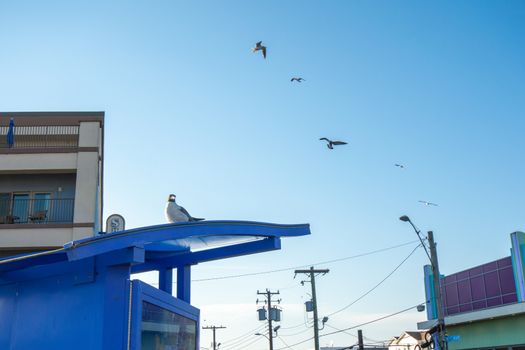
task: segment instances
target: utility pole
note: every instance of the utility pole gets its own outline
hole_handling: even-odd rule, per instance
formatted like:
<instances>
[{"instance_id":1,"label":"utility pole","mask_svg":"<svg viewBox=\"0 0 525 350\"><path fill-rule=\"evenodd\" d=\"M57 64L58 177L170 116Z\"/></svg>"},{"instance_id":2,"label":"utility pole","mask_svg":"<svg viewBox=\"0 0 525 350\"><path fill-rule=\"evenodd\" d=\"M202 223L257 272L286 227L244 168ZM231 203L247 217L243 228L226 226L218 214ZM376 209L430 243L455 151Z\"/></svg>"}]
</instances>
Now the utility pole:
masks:
<instances>
[{"instance_id":1,"label":"utility pole","mask_svg":"<svg viewBox=\"0 0 525 350\"><path fill-rule=\"evenodd\" d=\"M445 325L443 311L442 299L440 281L440 276L436 245L434 241L433 232L428 230L428 239L430 247L431 263L433 278L434 288L435 292L438 323L438 340L439 346L441 350L448 350L448 345L445 339Z\"/></svg>"},{"instance_id":2,"label":"utility pole","mask_svg":"<svg viewBox=\"0 0 525 350\"><path fill-rule=\"evenodd\" d=\"M223 329L227 327L221 326L203 326L202 329L212 329L213 331L213 350L217 350L216 343L216 329Z\"/></svg>"},{"instance_id":3,"label":"utility pole","mask_svg":"<svg viewBox=\"0 0 525 350\"><path fill-rule=\"evenodd\" d=\"M364 350L364 346L363 339L362 331L360 328L358 331L358 342L359 350Z\"/></svg>"},{"instance_id":4,"label":"utility pole","mask_svg":"<svg viewBox=\"0 0 525 350\"><path fill-rule=\"evenodd\" d=\"M261 292L257 291L258 296L259 295L263 295L265 296L267 300L268 310L268 315L267 320L268 318L269 344L269 350L273 350L273 338L272 317L272 305L271 307L272 299L272 295L277 295L281 293L279 291L275 292L272 292L268 289L267 288L265 292Z\"/></svg>"},{"instance_id":5,"label":"utility pole","mask_svg":"<svg viewBox=\"0 0 525 350\"><path fill-rule=\"evenodd\" d=\"M295 274L301 273L309 275L311 284L312 292L313 316L314 314L314 336L315 350L320 350L319 341L318 315L317 304L316 292L315 283L315 274L320 273L325 274L329 272L329 269L316 269L312 266L309 270L295 270Z\"/></svg>"},{"instance_id":6,"label":"utility pole","mask_svg":"<svg viewBox=\"0 0 525 350\"><path fill-rule=\"evenodd\" d=\"M436 303L438 324L436 326L438 334L438 345L441 350L448 350L448 343L445 338L445 325L442 300L440 280L440 276L437 253L436 246L432 231L428 231L428 238L430 249L430 255L423 240L420 235L420 232L412 222L408 216L404 215L399 218L402 222L409 222L415 231L430 261L431 265Z\"/></svg>"}]
</instances>

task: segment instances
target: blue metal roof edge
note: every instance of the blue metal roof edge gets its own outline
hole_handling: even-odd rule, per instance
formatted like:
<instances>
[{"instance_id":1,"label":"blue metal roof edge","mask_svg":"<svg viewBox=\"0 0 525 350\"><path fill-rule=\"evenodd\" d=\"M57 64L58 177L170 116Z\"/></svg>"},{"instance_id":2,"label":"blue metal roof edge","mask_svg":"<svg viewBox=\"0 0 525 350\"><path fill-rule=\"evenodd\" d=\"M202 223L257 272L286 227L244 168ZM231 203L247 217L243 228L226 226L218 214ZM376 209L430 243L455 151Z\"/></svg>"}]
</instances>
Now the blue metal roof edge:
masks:
<instances>
[{"instance_id":1,"label":"blue metal roof edge","mask_svg":"<svg viewBox=\"0 0 525 350\"><path fill-rule=\"evenodd\" d=\"M204 226L220 226L223 228L230 229L235 226L254 227L264 227L274 229L284 229L287 231L285 234L271 235L264 233L260 235L267 236L277 236L281 237L300 236L310 234L309 228L309 224L280 224L252 221L226 220L206 220L202 221L184 222L176 223L162 224L142 227L110 233L106 233L102 235L91 237L69 242L64 245L64 248L68 249L69 247L84 244L88 242L99 240L103 238L108 238L117 236L126 235L164 230L167 228L195 227ZM172 237L175 238L180 238L189 237L192 235L188 235L184 236ZM216 233L209 234L210 235L215 235ZM242 235L244 234L236 233Z\"/></svg>"},{"instance_id":2,"label":"blue metal roof edge","mask_svg":"<svg viewBox=\"0 0 525 350\"><path fill-rule=\"evenodd\" d=\"M156 225L138 228L96 236L66 243L63 248L50 251L8 258L0 261L0 272L4 270L22 269L30 266L56 262L59 254L64 255L64 260L74 261L130 247L142 247L147 243L160 242L172 239L183 239L188 237L209 236L248 236L269 238L280 241L281 237L291 237L309 235L310 231L309 224L280 224L246 221L217 220L219 221L204 221ZM242 255L251 254L249 247ZM253 253L259 252L255 248ZM237 245L233 243L232 247Z\"/></svg>"}]
</instances>

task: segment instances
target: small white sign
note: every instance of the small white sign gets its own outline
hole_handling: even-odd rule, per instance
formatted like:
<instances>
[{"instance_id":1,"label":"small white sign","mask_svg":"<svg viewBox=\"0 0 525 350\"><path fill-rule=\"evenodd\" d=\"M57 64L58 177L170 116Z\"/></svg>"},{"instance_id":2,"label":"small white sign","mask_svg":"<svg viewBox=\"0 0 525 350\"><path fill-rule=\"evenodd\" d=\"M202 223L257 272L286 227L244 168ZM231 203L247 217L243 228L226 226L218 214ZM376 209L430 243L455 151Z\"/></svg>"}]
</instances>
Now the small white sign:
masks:
<instances>
[{"instance_id":1,"label":"small white sign","mask_svg":"<svg viewBox=\"0 0 525 350\"><path fill-rule=\"evenodd\" d=\"M123 217L121 215L117 214L112 214L107 218L106 223L106 232L109 233L121 231L125 230L125 221Z\"/></svg>"}]
</instances>

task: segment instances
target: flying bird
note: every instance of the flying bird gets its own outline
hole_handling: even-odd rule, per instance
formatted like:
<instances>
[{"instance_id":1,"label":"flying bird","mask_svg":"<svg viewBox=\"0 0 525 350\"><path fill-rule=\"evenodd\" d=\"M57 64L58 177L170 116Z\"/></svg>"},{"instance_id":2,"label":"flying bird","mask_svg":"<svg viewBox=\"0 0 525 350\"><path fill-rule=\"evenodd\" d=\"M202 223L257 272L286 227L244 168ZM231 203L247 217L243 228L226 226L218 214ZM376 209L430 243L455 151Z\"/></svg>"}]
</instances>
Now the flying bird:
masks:
<instances>
[{"instance_id":1,"label":"flying bird","mask_svg":"<svg viewBox=\"0 0 525 350\"><path fill-rule=\"evenodd\" d=\"M403 169L405 168L405 166L401 164L397 164L396 162L395 166L400 168Z\"/></svg>"},{"instance_id":2,"label":"flying bird","mask_svg":"<svg viewBox=\"0 0 525 350\"><path fill-rule=\"evenodd\" d=\"M295 81L301 83L303 81L304 81L306 80L301 77L292 77L290 81L292 82Z\"/></svg>"},{"instance_id":3,"label":"flying bird","mask_svg":"<svg viewBox=\"0 0 525 350\"><path fill-rule=\"evenodd\" d=\"M176 197L174 194L170 194L165 208L165 212L166 218L169 223L183 222L194 221L198 221L205 220L202 218L195 218L190 215L186 209L176 203Z\"/></svg>"},{"instance_id":4,"label":"flying bird","mask_svg":"<svg viewBox=\"0 0 525 350\"><path fill-rule=\"evenodd\" d=\"M257 42L255 47L253 49L252 47L252 52L262 51L263 57L266 58L266 46L264 46L262 45L262 41L258 41L260 42Z\"/></svg>"},{"instance_id":5,"label":"flying bird","mask_svg":"<svg viewBox=\"0 0 525 350\"><path fill-rule=\"evenodd\" d=\"M318 140L325 140L327 142L327 146L329 149L333 149L333 146L340 145L345 145L348 143L341 141L333 141L323 137Z\"/></svg>"},{"instance_id":6,"label":"flying bird","mask_svg":"<svg viewBox=\"0 0 525 350\"><path fill-rule=\"evenodd\" d=\"M419 200L418 202L422 203L428 206L437 206L439 205L431 202Z\"/></svg>"}]
</instances>

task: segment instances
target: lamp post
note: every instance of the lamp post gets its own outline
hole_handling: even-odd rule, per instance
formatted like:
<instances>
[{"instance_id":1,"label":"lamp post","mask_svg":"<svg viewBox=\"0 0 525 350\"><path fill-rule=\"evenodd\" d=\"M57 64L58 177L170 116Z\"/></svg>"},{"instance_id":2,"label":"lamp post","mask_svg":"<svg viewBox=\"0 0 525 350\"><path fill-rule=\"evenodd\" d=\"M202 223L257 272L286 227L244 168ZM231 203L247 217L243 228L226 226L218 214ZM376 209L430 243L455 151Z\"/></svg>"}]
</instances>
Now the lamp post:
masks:
<instances>
[{"instance_id":1,"label":"lamp post","mask_svg":"<svg viewBox=\"0 0 525 350\"><path fill-rule=\"evenodd\" d=\"M440 284L440 276L436 245L434 241L433 232L428 230L428 239L430 247L430 254L420 234L421 233L412 222L408 216L404 215L399 218L402 222L409 222L415 231L430 261L432 270L433 277L434 291L436 302L438 325L437 329L438 333L438 343L441 350L448 350L448 345L445 339L445 325L443 312L442 299Z\"/></svg>"},{"instance_id":2,"label":"lamp post","mask_svg":"<svg viewBox=\"0 0 525 350\"><path fill-rule=\"evenodd\" d=\"M258 333L260 332L256 333L253 335L259 336L263 336L268 339L270 343L270 347L273 348L273 337L269 338L266 334ZM275 336L277 336L277 332L280 328L280 325L277 326L273 328L273 332L275 332Z\"/></svg>"}]
</instances>

